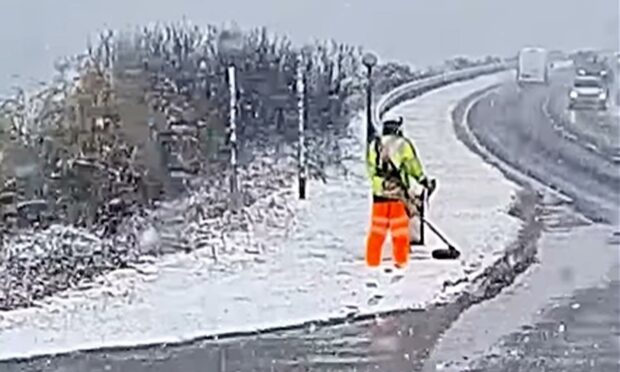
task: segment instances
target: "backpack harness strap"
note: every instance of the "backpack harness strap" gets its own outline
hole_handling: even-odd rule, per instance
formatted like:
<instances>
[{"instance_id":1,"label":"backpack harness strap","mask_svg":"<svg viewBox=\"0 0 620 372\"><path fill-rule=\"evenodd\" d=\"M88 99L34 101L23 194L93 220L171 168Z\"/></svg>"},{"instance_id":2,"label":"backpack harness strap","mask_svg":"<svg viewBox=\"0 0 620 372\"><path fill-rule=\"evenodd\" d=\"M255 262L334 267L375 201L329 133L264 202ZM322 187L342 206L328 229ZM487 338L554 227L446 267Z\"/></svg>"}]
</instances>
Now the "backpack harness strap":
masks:
<instances>
[{"instance_id":1,"label":"backpack harness strap","mask_svg":"<svg viewBox=\"0 0 620 372\"><path fill-rule=\"evenodd\" d=\"M404 186L399 169L396 167L389 157L389 155L381 142L381 138L379 136L375 142L375 149L377 156L376 155L375 165L376 175L390 181L396 182Z\"/></svg>"}]
</instances>

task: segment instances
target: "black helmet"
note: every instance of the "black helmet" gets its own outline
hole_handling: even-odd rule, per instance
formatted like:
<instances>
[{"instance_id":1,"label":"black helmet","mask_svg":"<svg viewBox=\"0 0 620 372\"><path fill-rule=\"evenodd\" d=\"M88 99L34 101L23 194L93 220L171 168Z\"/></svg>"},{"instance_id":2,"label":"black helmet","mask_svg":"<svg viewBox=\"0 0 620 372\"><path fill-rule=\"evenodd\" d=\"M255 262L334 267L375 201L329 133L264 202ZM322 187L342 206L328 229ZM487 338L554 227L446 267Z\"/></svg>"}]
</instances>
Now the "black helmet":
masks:
<instances>
[{"instance_id":1,"label":"black helmet","mask_svg":"<svg viewBox=\"0 0 620 372\"><path fill-rule=\"evenodd\" d=\"M383 121L383 133L384 135L393 134L400 134L401 132L401 128L403 123L403 119L402 116L400 116L396 118L390 118Z\"/></svg>"}]
</instances>

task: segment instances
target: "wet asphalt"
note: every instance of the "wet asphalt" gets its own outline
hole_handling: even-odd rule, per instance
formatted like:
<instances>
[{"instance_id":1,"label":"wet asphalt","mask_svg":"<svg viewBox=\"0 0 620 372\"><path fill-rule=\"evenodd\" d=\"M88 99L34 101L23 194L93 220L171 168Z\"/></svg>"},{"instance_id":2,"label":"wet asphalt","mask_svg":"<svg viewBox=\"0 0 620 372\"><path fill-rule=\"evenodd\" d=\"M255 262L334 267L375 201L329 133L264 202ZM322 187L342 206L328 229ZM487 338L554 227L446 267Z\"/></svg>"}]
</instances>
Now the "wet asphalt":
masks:
<instances>
[{"instance_id":1,"label":"wet asphalt","mask_svg":"<svg viewBox=\"0 0 620 372\"><path fill-rule=\"evenodd\" d=\"M539 245L539 262L531 267L523 277L491 301L467 310L442 337L426 364L425 371L620 371L620 237L618 225L620 165L605 153L594 152L583 144L594 141L601 148L615 140L605 138L618 125L603 113L591 112L567 112L557 97L565 92L571 74L559 73L549 87L529 87L521 90L513 83L508 83L482 95L472 109L469 118L469 127L479 141L490 151L515 167L572 198L573 202L544 206L545 230ZM573 121L559 124L568 125L576 138L567 137L557 130L557 117Z\"/></svg>"},{"instance_id":2,"label":"wet asphalt","mask_svg":"<svg viewBox=\"0 0 620 372\"><path fill-rule=\"evenodd\" d=\"M553 128L553 124L545 109L546 102L555 95L565 94L564 85L570 78L570 74L562 73L555 78L550 86L532 86L521 89L514 83L505 84L483 96L472 108L470 114L470 127L475 136L496 156L507 161L511 166L574 199L575 206L592 220L618 224L618 206L620 202L620 166L609 158L592 152L583 146L580 141L569 140ZM576 119L587 120L588 116L579 115Z\"/></svg>"}]
</instances>

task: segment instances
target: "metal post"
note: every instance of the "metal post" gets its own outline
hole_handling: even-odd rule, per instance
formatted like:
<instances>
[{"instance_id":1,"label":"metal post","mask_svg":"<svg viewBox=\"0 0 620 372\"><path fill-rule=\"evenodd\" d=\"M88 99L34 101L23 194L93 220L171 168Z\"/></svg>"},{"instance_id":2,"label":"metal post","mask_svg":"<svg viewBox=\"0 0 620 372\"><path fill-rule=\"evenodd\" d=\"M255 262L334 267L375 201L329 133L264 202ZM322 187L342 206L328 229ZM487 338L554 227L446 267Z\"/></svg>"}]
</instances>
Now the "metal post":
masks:
<instances>
[{"instance_id":1,"label":"metal post","mask_svg":"<svg viewBox=\"0 0 620 372\"><path fill-rule=\"evenodd\" d=\"M231 174L230 187L232 205L234 210L237 210L240 205L239 200L238 168L237 161L237 153L238 149L237 145L236 126L236 118L237 110L236 112L237 101L236 78L236 70L234 65L229 65L228 70L229 89L230 97L230 119L229 124L231 153L230 154L230 164L232 172Z\"/></svg>"},{"instance_id":2,"label":"metal post","mask_svg":"<svg viewBox=\"0 0 620 372\"><path fill-rule=\"evenodd\" d=\"M306 198L306 189L307 173L306 158L305 154L306 150L305 145L305 121L304 123L305 115L305 86L303 76L303 58L300 53L298 57L297 78L298 108L298 123L299 125L298 130L299 134L298 161L298 176L299 198L303 200Z\"/></svg>"},{"instance_id":3,"label":"metal post","mask_svg":"<svg viewBox=\"0 0 620 372\"><path fill-rule=\"evenodd\" d=\"M227 354L226 351L225 347L223 347L220 349L219 356L219 372L225 372L227 371L226 354Z\"/></svg>"},{"instance_id":4,"label":"metal post","mask_svg":"<svg viewBox=\"0 0 620 372\"><path fill-rule=\"evenodd\" d=\"M420 233L420 238L419 245L424 246L425 244L425 229L424 225L425 213L427 194L426 190L423 190L422 193L421 198L422 202L420 210L420 217L419 215L420 223L420 227L419 225L420 230L419 235Z\"/></svg>"},{"instance_id":5,"label":"metal post","mask_svg":"<svg viewBox=\"0 0 620 372\"><path fill-rule=\"evenodd\" d=\"M366 97L366 108L367 140L367 144L370 144L375 135L375 131L374 127L372 123L372 87L373 89L372 74L373 66L367 64L367 74Z\"/></svg>"},{"instance_id":6,"label":"metal post","mask_svg":"<svg viewBox=\"0 0 620 372\"><path fill-rule=\"evenodd\" d=\"M374 54L370 53L366 53L362 58L362 64L366 67L367 71L366 99L366 137L367 145L370 145L375 135L375 128L373 124L372 105L372 90L373 86L372 81L372 75L373 67L377 64L378 60Z\"/></svg>"}]
</instances>

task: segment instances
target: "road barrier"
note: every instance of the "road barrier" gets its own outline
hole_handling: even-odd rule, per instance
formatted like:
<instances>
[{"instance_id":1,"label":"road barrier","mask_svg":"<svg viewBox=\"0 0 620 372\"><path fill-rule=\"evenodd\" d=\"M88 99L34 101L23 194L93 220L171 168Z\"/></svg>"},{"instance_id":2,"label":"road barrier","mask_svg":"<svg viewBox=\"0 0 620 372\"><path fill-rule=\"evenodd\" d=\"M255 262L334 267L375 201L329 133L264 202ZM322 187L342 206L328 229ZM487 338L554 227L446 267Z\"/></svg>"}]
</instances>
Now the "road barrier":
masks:
<instances>
[{"instance_id":1,"label":"road barrier","mask_svg":"<svg viewBox=\"0 0 620 372\"><path fill-rule=\"evenodd\" d=\"M511 69L516 67L516 63L510 62L501 62L468 68L460 70L447 72L431 77L410 82L399 86L382 96L377 103L373 116L373 121L375 124L375 133L380 133L376 125L380 123L383 116L390 110L402 102L412 99L432 90L460 81L463 81L484 75L491 74ZM424 244L425 228L423 223L419 223L419 236L421 237L419 244ZM424 211L422 208L422 216Z\"/></svg>"},{"instance_id":2,"label":"road barrier","mask_svg":"<svg viewBox=\"0 0 620 372\"><path fill-rule=\"evenodd\" d=\"M382 117L390 110L402 102L412 99L429 91L460 81L472 79L477 77L511 69L516 67L516 62L502 62L489 64L453 71L446 72L438 75L406 83L395 88L381 97L375 108L373 116L375 125L382 122Z\"/></svg>"}]
</instances>

